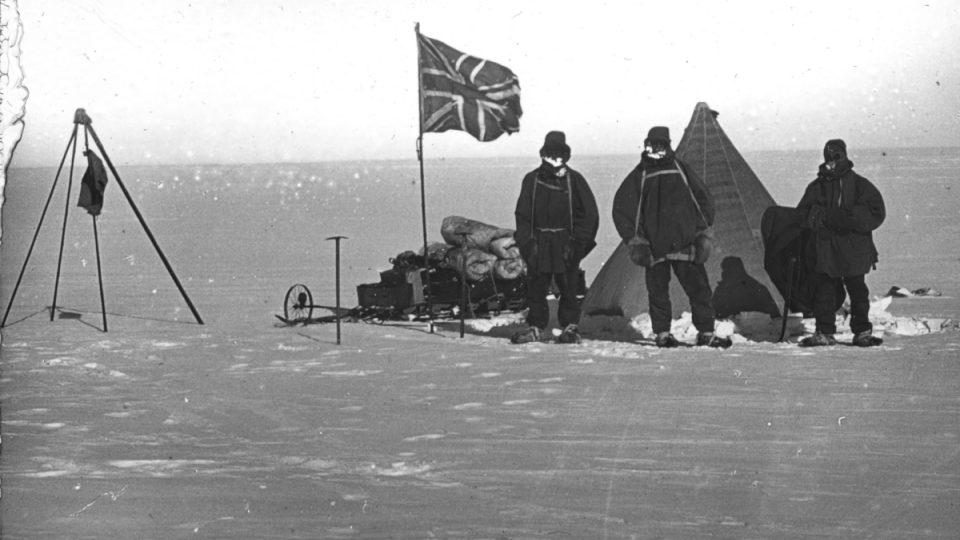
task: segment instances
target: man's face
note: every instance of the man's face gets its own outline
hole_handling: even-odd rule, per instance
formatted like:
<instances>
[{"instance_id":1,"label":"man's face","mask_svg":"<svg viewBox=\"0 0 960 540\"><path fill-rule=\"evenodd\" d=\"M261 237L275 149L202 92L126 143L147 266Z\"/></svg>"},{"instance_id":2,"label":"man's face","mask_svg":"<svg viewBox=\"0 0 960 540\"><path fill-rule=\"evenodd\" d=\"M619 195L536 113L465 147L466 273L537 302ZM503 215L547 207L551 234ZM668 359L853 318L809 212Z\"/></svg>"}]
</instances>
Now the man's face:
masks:
<instances>
[{"instance_id":1,"label":"man's face","mask_svg":"<svg viewBox=\"0 0 960 540\"><path fill-rule=\"evenodd\" d=\"M564 157L560 156L551 156L547 155L543 157L544 161L545 161L554 167L560 167L564 165L565 161Z\"/></svg>"},{"instance_id":2,"label":"man's face","mask_svg":"<svg viewBox=\"0 0 960 540\"><path fill-rule=\"evenodd\" d=\"M836 162L840 160L845 156L845 153L841 146L835 145L827 145L824 150L824 157L826 162Z\"/></svg>"},{"instance_id":3,"label":"man's face","mask_svg":"<svg viewBox=\"0 0 960 540\"><path fill-rule=\"evenodd\" d=\"M663 141L648 141L645 145L644 152L650 157L654 159L663 159L666 155L669 149L669 144Z\"/></svg>"}]
</instances>

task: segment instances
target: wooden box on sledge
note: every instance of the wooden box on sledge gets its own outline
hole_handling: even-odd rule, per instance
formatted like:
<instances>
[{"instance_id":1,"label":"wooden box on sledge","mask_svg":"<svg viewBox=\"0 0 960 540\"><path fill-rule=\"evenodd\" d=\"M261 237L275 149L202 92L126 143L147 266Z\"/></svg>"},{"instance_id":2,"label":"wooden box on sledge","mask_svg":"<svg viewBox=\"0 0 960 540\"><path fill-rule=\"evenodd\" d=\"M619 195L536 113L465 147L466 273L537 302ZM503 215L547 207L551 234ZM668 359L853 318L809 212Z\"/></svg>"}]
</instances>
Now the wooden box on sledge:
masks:
<instances>
[{"instance_id":1,"label":"wooden box on sledge","mask_svg":"<svg viewBox=\"0 0 960 540\"><path fill-rule=\"evenodd\" d=\"M385 285L379 284L364 284L358 285L357 290L359 305L363 307L385 307L404 308L413 305L413 287L408 283L404 283L397 285Z\"/></svg>"}]
</instances>

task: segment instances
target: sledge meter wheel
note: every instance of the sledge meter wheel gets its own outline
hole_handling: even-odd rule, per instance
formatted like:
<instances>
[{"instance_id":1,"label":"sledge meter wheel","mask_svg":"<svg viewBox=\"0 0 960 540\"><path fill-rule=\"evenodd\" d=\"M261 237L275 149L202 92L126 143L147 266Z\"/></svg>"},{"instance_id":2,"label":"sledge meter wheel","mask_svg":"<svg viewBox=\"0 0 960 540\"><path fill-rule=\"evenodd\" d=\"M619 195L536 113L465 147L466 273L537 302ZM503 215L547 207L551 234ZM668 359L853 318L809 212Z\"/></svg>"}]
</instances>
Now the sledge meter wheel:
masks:
<instances>
[{"instance_id":1,"label":"sledge meter wheel","mask_svg":"<svg viewBox=\"0 0 960 540\"><path fill-rule=\"evenodd\" d=\"M306 286L301 284L294 284L286 293L284 304L284 316L288 321L295 322L303 322L311 318L314 305L313 304L312 294Z\"/></svg>"}]
</instances>

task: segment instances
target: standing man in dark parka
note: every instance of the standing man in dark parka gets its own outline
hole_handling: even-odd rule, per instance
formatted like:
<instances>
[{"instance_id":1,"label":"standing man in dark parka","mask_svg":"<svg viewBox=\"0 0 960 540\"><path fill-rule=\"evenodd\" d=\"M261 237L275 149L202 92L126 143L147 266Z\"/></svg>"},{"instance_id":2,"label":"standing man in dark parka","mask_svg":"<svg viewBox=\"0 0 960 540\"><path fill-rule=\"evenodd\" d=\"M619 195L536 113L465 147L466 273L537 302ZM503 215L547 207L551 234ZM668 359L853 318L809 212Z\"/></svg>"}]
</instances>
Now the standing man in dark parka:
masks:
<instances>
[{"instance_id":1,"label":"standing man in dark parka","mask_svg":"<svg viewBox=\"0 0 960 540\"><path fill-rule=\"evenodd\" d=\"M853 163L848 159L846 144L841 138L826 142L823 152L825 162L820 165L817 178L808 185L797 208L807 215L806 226L813 230L812 245L807 251L812 251L814 299L815 333L801 340L800 346L827 346L835 344L837 295L845 287L850 299L851 308L850 325L854 335L853 344L864 347L880 345L883 339L873 336L873 328L869 318L869 291L864 277L878 262L878 253L871 234L885 220L885 206L881 193L870 181L853 171Z\"/></svg>"},{"instance_id":2,"label":"standing man in dark parka","mask_svg":"<svg viewBox=\"0 0 960 540\"><path fill-rule=\"evenodd\" d=\"M709 231L714 219L714 205L703 181L675 156L671 147L668 127L657 126L649 129L640 162L624 180L615 195L613 205L613 220L619 234L630 249L631 261L645 268L645 279L649 302L649 309L656 345L662 348L678 347L679 341L671 334L672 308L669 292L672 269L690 300L693 323L698 330L697 345L724 349L732 345L730 338L714 335L715 313L711 303L712 293L704 264L712 247Z\"/></svg>"},{"instance_id":3,"label":"standing man in dark parka","mask_svg":"<svg viewBox=\"0 0 960 540\"><path fill-rule=\"evenodd\" d=\"M563 131L550 131L540 151L541 165L524 176L515 210L516 226L515 238L527 265L527 329L517 333L510 339L514 343L525 343L539 341L549 322L549 308L547 297L551 282L555 282L559 291L557 318L562 331L557 341L561 343L579 343L581 339L578 328L581 311L577 294L579 286L580 262L595 246L599 223L599 211L593 194L583 175L567 166L571 153Z\"/></svg>"}]
</instances>

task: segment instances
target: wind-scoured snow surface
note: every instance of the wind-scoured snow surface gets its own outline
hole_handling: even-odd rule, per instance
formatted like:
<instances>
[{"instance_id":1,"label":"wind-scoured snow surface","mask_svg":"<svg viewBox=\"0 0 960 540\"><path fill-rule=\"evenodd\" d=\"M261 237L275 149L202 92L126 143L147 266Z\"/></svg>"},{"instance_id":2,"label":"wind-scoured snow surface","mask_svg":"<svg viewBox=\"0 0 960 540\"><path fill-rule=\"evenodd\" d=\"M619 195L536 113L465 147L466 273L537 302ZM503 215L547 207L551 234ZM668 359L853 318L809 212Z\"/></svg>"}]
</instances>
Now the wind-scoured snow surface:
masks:
<instances>
[{"instance_id":1,"label":"wind-scoured snow surface","mask_svg":"<svg viewBox=\"0 0 960 540\"><path fill-rule=\"evenodd\" d=\"M356 305L356 285L378 281L390 258L421 245L418 166L411 162L347 162L332 164L119 168L119 173L204 322L198 325L112 178L98 224L108 333L103 330L91 218L70 199L56 312L50 321L67 179L59 186L3 331L0 381L2 538L953 538L960 527L960 330L960 283L956 247L960 152L953 149L853 154L858 170L877 184L886 197L889 217L877 234L881 262L868 279L875 300L871 316L885 344L872 350L852 347L846 319L840 316L840 346L805 350L794 343L811 321L790 319L791 343L776 343L781 321L748 314L718 323L718 330L735 338L729 351L691 347L663 351L649 345L649 319L604 317L585 320L582 345L511 345L507 337L522 325L522 313L466 321L460 338L460 321L343 323L340 346L335 324L285 326L275 319L290 284L305 283L319 305L334 303L334 244L323 239L343 233L341 303ZM451 160L427 165L428 233L438 240L442 217L457 214L509 228L521 176L536 160ZM11 169L0 249L0 295L8 302L56 170ZM746 155L779 203L794 204L817 168L818 152ZM633 158L579 157L574 164L591 182L604 214ZM583 263L589 281L616 244L613 226L604 221L598 249ZM941 296L882 297L891 286L936 289ZM676 313L675 331L688 345L694 342L688 314ZM108 151L119 144L100 132Z\"/></svg>"}]
</instances>

